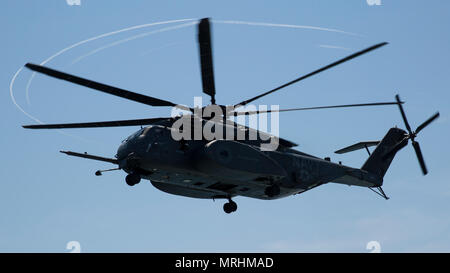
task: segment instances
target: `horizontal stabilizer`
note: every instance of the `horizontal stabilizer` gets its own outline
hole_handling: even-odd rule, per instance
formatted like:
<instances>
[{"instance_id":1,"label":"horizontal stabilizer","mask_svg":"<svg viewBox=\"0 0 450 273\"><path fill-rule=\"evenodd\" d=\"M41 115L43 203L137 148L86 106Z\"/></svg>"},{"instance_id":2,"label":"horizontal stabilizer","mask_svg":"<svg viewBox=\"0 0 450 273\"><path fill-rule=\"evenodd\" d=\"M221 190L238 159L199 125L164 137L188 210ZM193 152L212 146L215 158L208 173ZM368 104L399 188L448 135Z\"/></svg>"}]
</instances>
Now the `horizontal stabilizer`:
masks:
<instances>
[{"instance_id":1,"label":"horizontal stabilizer","mask_svg":"<svg viewBox=\"0 0 450 273\"><path fill-rule=\"evenodd\" d=\"M369 147L378 145L381 142L379 141L367 141L363 142L360 142L344 148L339 150L335 151L335 153L340 154L342 154L365 148L367 149Z\"/></svg>"},{"instance_id":2,"label":"horizontal stabilizer","mask_svg":"<svg viewBox=\"0 0 450 273\"><path fill-rule=\"evenodd\" d=\"M107 162L115 164L118 164L118 160L113 158L107 158L99 156L92 155L85 153L80 153L69 151L61 151L59 152L64 153L70 156L74 156L84 158L101 161Z\"/></svg>"}]
</instances>

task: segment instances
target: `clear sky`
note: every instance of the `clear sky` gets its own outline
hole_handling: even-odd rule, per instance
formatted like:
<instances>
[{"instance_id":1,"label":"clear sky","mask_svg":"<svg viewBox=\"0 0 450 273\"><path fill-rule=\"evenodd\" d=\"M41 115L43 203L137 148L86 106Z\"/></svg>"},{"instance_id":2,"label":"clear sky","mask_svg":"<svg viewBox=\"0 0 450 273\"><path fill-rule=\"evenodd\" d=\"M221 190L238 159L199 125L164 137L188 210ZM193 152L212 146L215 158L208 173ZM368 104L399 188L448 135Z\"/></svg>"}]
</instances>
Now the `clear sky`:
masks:
<instances>
[{"instance_id":1,"label":"clear sky","mask_svg":"<svg viewBox=\"0 0 450 273\"><path fill-rule=\"evenodd\" d=\"M41 1L3 1L0 11L1 50L0 81L3 87L0 101L1 121L0 224L0 252L67 252L66 245L69 241L79 241L82 252L250 252L368 252L365 245L370 241L379 241L383 252L411 252L450 251L449 113L450 1L405 1L381 0L381 6L369 6L365 0L291 1L105 1L81 0L80 6L69 6L65 0ZM262 104L277 104L284 108L356 103L393 100L396 93L400 93L410 122L414 128L439 109L441 118L422 131L418 138L430 173L423 177L412 148L408 146L398 154L385 177L384 189L391 199L386 201L365 188L328 184L302 194L274 201L266 201L237 197L238 211L228 216L222 210L223 200L200 200L171 195L159 191L146 181L134 187L125 185L124 172L111 172L99 177L94 176L95 170L111 167L106 163L67 157L57 151L70 150L112 157L122 139L138 129L134 127L56 131L32 131L23 129L20 125L36 123L15 107L10 95L10 83L17 70L27 62L41 63L59 51L79 42L99 35L134 26L171 20L211 17L213 21L213 49L216 79L217 101L222 104L231 104L253 96L375 43L387 41L389 45L257 101ZM193 105L193 96L202 95L195 26L187 21L139 28L83 43L51 59L46 65L71 73L178 103ZM398 108L386 106L381 108L339 109L280 114L280 135L299 144L299 150L356 167L361 166L367 157L365 150L337 156L333 151L359 141L381 139L391 126L403 127ZM50 123L95 121L166 116L170 114L170 108L153 108L39 75L35 77L26 91L31 72L25 69L18 74L13 86L13 93L18 104L26 111L41 121ZM308 26L341 30L337 32L310 29L223 23L224 20Z\"/></svg>"}]
</instances>

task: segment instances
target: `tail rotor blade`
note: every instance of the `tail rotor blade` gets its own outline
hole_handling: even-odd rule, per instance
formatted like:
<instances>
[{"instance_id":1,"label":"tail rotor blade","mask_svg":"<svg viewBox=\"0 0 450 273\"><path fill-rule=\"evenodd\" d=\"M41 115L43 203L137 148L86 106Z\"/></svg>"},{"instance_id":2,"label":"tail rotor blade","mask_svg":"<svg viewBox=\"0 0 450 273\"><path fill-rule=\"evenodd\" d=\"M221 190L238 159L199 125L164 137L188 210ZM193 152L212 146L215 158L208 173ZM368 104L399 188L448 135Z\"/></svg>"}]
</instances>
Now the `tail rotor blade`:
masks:
<instances>
[{"instance_id":1,"label":"tail rotor blade","mask_svg":"<svg viewBox=\"0 0 450 273\"><path fill-rule=\"evenodd\" d=\"M426 127L427 126L432 122L440 116L439 112L435 113L434 115L424 122L419 126L417 128L415 132L416 134Z\"/></svg>"},{"instance_id":2,"label":"tail rotor blade","mask_svg":"<svg viewBox=\"0 0 450 273\"><path fill-rule=\"evenodd\" d=\"M421 169L423 173L423 175L426 175L428 173L424 160L420 147L419 143L415 141L412 141L412 144L416 153Z\"/></svg>"},{"instance_id":3,"label":"tail rotor blade","mask_svg":"<svg viewBox=\"0 0 450 273\"><path fill-rule=\"evenodd\" d=\"M413 134L410 126L407 120L406 115L401 104L401 101L399 96L398 93L395 97L398 103L399 108L404 122L405 124L406 129L407 129L409 134L412 136Z\"/></svg>"}]
</instances>

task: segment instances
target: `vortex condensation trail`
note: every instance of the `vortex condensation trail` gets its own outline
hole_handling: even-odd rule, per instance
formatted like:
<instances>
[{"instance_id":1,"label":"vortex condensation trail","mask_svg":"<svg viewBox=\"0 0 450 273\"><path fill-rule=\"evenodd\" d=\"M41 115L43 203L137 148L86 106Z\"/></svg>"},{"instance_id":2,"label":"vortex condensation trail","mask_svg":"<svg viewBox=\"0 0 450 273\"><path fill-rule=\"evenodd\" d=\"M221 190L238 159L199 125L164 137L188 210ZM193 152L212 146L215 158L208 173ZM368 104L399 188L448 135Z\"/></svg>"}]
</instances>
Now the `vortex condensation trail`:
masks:
<instances>
[{"instance_id":1,"label":"vortex condensation trail","mask_svg":"<svg viewBox=\"0 0 450 273\"><path fill-rule=\"evenodd\" d=\"M164 21L160 22L150 23L134 26L110 32L93 37L84 40L76 43L61 50L51 56L39 64L43 65L60 55L69 50L79 46L86 43L113 35L137 29L149 27L153 26L173 23L190 21L197 20L192 18L190 19L183 19ZM26 98L28 105L30 105L29 94L29 88L34 77L37 72L33 72L27 84L26 89Z\"/></svg>"},{"instance_id":2,"label":"vortex condensation trail","mask_svg":"<svg viewBox=\"0 0 450 273\"><path fill-rule=\"evenodd\" d=\"M270 23L241 21L226 20L212 20L213 23L231 24L246 25L255 26L276 27L288 28L303 29L315 30L322 31L339 33L353 36L357 36L362 37L361 35L336 29L320 27L304 25L281 24Z\"/></svg>"},{"instance_id":3,"label":"vortex condensation trail","mask_svg":"<svg viewBox=\"0 0 450 273\"><path fill-rule=\"evenodd\" d=\"M10 83L10 87L9 85L10 91L10 96L15 106L23 113L27 116L35 121L40 124L43 124L43 122L38 119L25 111L21 106L17 103L13 94L13 86L16 79L19 74L23 69L23 67L20 67L14 75ZM63 135L75 138L84 142L93 143L92 141L73 135L61 131L57 131L57 133L59 133Z\"/></svg>"},{"instance_id":4,"label":"vortex condensation trail","mask_svg":"<svg viewBox=\"0 0 450 273\"><path fill-rule=\"evenodd\" d=\"M122 44L123 43L148 36L154 34L172 30L179 29L196 24L198 22L192 22L184 24L183 24L171 27L168 27L140 34L111 43L93 50L75 59L71 64L72 65L78 62L87 57L95 54L105 49Z\"/></svg>"},{"instance_id":5,"label":"vortex condensation trail","mask_svg":"<svg viewBox=\"0 0 450 273\"><path fill-rule=\"evenodd\" d=\"M11 80L9 88L10 88L10 96L15 106L23 113L30 118L39 123L42 124L43 122L26 112L16 101L13 92L13 86L16 79L19 74L23 69L23 67L20 67L16 72Z\"/></svg>"},{"instance_id":6,"label":"vortex condensation trail","mask_svg":"<svg viewBox=\"0 0 450 273\"><path fill-rule=\"evenodd\" d=\"M341 47L342 46L328 45L322 44L318 46L322 48L335 49L339 49L349 51L350 49L351 48Z\"/></svg>"},{"instance_id":7,"label":"vortex condensation trail","mask_svg":"<svg viewBox=\"0 0 450 273\"><path fill-rule=\"evenodd\" d=\"M254 26L275 27L287 28L304 29L323 31L339 33L354 36L361 36L358 34L344 31L336 29L327 28L311 26L303 25L275 24L271 23L249 22L244 21L216 20L212 20L213 23L226 24L233 24ZM86 57L93 55L103 50L126 42L144 37L152 34L181 28L189 26L194 24L197 22L190 22L192 23L183 24L178 26L170 27L165 28L158 30L137 35L105 45L77 58L71 63L72 65L78 62ZM327 46L327 48L341 48L339 47ZM346 49L345 47L340 49Z\"/></svg>"}]
</instances>

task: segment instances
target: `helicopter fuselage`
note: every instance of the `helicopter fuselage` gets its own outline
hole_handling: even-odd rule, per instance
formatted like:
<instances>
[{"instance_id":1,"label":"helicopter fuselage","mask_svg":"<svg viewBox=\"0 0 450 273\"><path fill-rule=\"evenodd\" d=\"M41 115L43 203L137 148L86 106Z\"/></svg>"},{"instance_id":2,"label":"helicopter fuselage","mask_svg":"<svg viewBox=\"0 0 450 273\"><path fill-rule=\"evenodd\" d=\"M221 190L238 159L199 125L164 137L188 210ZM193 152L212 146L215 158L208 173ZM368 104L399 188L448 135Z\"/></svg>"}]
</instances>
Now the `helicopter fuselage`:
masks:
<instances>
[{"instance_id":1,"label":"helicopter fuselage","mask_svg":"<svg viewBox=\"0 0 450 273\"><path fill-rule=\"evenodd\" d=\"M289 148L281 147L274 151L261 151L255 142L228 140L195 140L177 141L172 138L171 133L172 128L158 125L143 128L131 135L120 145L116 157L119 162L119 167L130 174L138 175L144 179L150 180L155 187L163 191L173 194L197 198L230 198L237 195L261 199L275 199L300 193L355 172L360 171L359 177L367 176L363 180L374 185L380 184L379 178L363 174L361 170L349 167L305 154ZM266 193L269 186L275 186L280 190L274 195Z\"/></svg>"}]
</instances>

